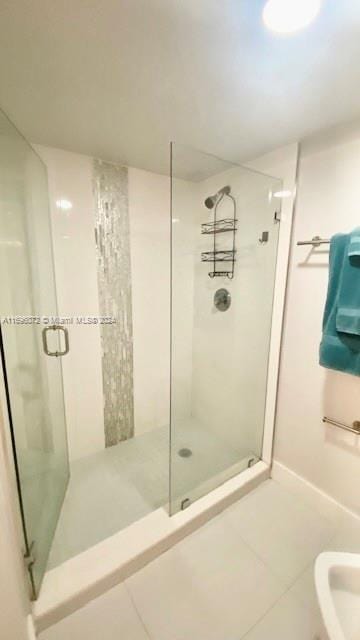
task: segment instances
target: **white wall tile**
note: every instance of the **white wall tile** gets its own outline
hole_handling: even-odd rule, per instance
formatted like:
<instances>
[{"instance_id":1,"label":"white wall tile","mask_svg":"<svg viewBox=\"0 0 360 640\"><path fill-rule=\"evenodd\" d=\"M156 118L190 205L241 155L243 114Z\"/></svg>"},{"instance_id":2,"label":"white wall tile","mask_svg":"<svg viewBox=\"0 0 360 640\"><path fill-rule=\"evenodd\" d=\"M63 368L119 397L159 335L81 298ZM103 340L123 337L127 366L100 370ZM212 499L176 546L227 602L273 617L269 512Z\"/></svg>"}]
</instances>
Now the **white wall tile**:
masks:
<instances>
[{"instance_id":1,"label":"white wall tile","mask_svg":"<svg viewBox=\"0 0 360 640\"><path fill-rule=\"evenodd\" d=\"M134 359L135 436L169 423L169 376L170 348L169 328L170 304L170 178L129 167L129 214L130 218ZM94 232L94 201L92 189L92 158L52 148L37 146L38 150L48 168L59 311L61 315L99 315L97 272ZM89 455L104 448L103 399L100 332L97 326L74 326L69 327L70 337L70 352L63 360L64 388L69 442L70 458L74 460ZM182 328L182 346L178 362L181 379L179 399L179 409L182 415L189 415L191 402L193 301L193 263L188 261L186 267L182 266L182 284L183 290L178 317ZM177 244L181 250L191 251L195 224L191 209L193 184L178 180L180 224L177 229ZM66 199L72 203L72 209L63 211L55 205L58 199Z\"/></svg>"},{"instance_id":2,"label":"white wall tile","mask_svg":"<svg viewBox=\"0 0 360 640\"><path fill-rule=\"evenodd\" d=\"M55 270L59 313L63 316L99 315L96 260L94 234L94 205L92 189L92 158L48 147L36 147L48 168L51 217L54 248ZM70 459L74 460L93 453L104 448L103 402L101 362L101 348L99 327L94 325L75 325L69 326L70 352L62 359L66 415L68 434ZM55 202L60 199L66 199L72 203L72 209L64 210L57 207Z\"/></svg>"},{"instance_id":3,"label":"white wall tile","mask_svg":"<svg viewBox=\"0 0 360 640\"><path fill-rule=\"evenodd\" d=\"M208 263L201 263L200 251L212 250L213 236L198 235L197 250L198 260L195 267L194 335L193 364L193 414L206 428L220 434L222 439L233 447L245 449L250 454L260 456L263 436L266 390L277 245L279 225L274 224L275 203L271 202L270 191L280 189L281 182L253 171L235 166L198 184L197 224L213 219L214 212L206 209L203 204L206 197L229 183L236 201L237 231L235 236L236 254L235 272L232 280L222 277L210 278L208 273L213 267ZM225 287L231 294L231 305L227 311L222 313L215 308L212 298L219 287ZM226 198L218 207L217 218L233 216L233 203ZM229 248L232 244L232 234L218 234L216 238L217 248ZM258 243L263 231L269 231L269 242L265 244ZM216 265L218 269L226 267L226 263Z\"/></svg>"},{"instance_id":4,"label":"white wall tile","mask_svg":"<svg viewBox=\"0 0 360 640\"><path fill-rule=\"evenodd\" d=\"M170 366L170 182L169 176L163 176L129 167L129 203L133 311L135 435L169 424ZM174 276L181 289L176 289L174 297L175 308L173 313L174 329L177 336L181 332L181 348L177 352L175 372L179 390L176 408L182 417L188 417L190 412L192 371L193 285L193 239L195 224L193 213L193 183L176 180L176 215L178 222L173 226L174 240ZM191 259L181 260L180 274L176 270L176 257L185 251ZM181 331L176 332L177 321Z\"/></svg>"}]
</instances>

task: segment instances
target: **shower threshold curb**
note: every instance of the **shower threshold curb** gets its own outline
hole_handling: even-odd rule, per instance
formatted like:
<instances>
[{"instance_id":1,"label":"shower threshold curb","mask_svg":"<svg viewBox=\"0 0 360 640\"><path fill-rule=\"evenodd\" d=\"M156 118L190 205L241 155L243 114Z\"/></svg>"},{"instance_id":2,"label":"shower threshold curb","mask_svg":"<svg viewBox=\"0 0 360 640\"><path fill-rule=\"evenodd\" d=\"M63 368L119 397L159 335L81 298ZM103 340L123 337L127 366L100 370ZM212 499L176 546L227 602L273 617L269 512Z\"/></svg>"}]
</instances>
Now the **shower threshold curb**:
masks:
<instances>
[{"instance_id":1,"label":"shower threshold curb","mask_svg":"<svg viewBox=\"0 0 360 640\"><path fill-rule=\"evenodd\" d=\"M37 634L43 631L126 579L232 504L255 488L262 482L270 477L270 467L261 460L253 466L232 478L192 504L185 510L170 517L164 508L160 508L119 532L46 573L38 600L33 603L33 615Z\"/></svg>"}]
</instances>

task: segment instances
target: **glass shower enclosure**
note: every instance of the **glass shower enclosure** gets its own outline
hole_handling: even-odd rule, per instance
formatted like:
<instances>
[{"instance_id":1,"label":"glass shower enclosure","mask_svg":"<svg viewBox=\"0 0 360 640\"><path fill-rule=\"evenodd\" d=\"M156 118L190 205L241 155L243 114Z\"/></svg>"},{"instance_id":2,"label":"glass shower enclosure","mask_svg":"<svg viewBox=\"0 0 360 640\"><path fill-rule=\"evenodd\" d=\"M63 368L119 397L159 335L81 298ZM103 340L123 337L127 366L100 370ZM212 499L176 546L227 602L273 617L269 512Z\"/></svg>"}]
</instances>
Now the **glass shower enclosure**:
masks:
<instances>
[{"instance_id":1,"label":"glass shower enclosure","mask_svg":"<svg viewBox=\"0 0 360 640\"><path fill-rule=\"evenodd\" d=\"M178 144L171 144L171 381L170 438L170 513L174 514L219 485L261 459L263 438L269 351L279 229L281 199L276 196L282 185L280 180Z\"/></svg>"},{"instance_id":2,"label":"glass shower enclosure","mask_svg":"<svg viewBox=\"0 0 360 640\"><path fill-rule=\"evenodd\" d=\"M133 456L130 478L134 492L148 512L162 504L173 515L235 475L258 462L262 455L267 378L281 201L276 195L281 188L280 180L174 143L171 147L170 268L171 297L170 386L170 456L166 445L157 449L149 435L150 446ZM67 332L58 313L46 168L37 154L4 114L0 113L0 264L2 279L0 294L0 347L4 379L2 405L7 407L14 453L20 509L24 533L24 555L29 571L32 598L38 595L69 480L69 461L61 358L68 350ZM148 494L140 488L149 485L160 488L155 503L147 504ZM119 508L132 509L131 498L128 505L118 499ZM119 449L113 448L114 461L119 464ZM169 493L165 469L169 463ZM162 251L169 250L166 235ZM163 386L163 399L167 393L167 382ZM144 459L154 462L148 466L142 463ZM100 479L106 467L100 467ZM134 509L134 520L140 517ZM160 480L153 482L157 472Z\"/></svg>"},{"instance_id":3,"label":"glass shower enclosure","mask_svg":"<svg viewBox=\"0 0 360 640\"><path fill-rule=\"evenodd\" d=\"M3 404L7 406L14 451L16 476L24 535L24 556L29 572L32 598L37 597L45 570L53 537L69 478L69 469L61 357L66 350L62 336L65 330L55 324L58 315L48 197L47 170L38 155L4 114L0 111L0 263L1 277L0 300L0 343L4 383Z\"/></svg>"}]
</instances>

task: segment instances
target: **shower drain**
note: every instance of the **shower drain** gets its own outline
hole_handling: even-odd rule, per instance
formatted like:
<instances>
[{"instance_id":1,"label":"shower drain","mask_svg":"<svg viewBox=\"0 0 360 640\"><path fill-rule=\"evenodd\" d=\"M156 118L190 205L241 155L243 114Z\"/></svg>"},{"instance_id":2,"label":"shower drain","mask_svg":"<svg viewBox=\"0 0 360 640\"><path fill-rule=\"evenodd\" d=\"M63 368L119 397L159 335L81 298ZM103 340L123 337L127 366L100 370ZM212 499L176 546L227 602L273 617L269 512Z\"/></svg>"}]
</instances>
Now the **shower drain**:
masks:
<instances>
[{"instance_id":1,"label":"shower drain","mask_svg":"<svg viewBox=\"0 0 360 640\"><path fill-rule=\"evenodd\" d=\"M181 448L178 452L178 454L180 457L187 458L191 456L192 454L192 450L188 448Z\"/></svg>"}]
</instances>

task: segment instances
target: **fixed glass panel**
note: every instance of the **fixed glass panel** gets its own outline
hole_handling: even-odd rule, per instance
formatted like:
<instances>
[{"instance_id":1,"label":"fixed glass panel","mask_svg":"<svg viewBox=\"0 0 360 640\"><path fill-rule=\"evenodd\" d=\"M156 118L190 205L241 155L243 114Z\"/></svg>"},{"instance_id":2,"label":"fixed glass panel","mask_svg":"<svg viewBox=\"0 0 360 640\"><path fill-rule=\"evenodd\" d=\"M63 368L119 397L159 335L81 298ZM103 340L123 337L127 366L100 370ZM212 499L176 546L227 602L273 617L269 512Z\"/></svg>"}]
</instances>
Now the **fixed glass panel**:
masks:
<instances>
[{"instance_id":1,"label":"fixed glass panel","mask_svg":"<svg viewBox=\"0 0 360 640\"><path fill-rule=\"evenodd\" d=\"M170 512L175 513L231 477L257 462L261 457L264 423L268 362L279 227L278 218L281 200L275 195L281 188L281 181L246 168L226 162L190 148L173 144L171 164L172 291L171 310L172 339L171 344L171 417Z\"/></svg>"},{"instance_id":2,"label":"fixed glass panel","mask_svg":"<svg viewBox=\"0 0 360 640\"><path fill-rule=\"evenodd\" d=\"M47 171L39 157L6 117L0 111L0 266L1 272L0 305L3 362L8 391L8 406L14 441L27 554L31 551L34 561L30 568L33 597L37 595L46 566L47 560L68 480L69 471L61 362L61 358L44 354L44 345L51 351L60 351L65 346L58 330L47 331L47 343L43 344L43 329L56 323L57 309L48 200Z\"/></svg>"}]
</instances>

